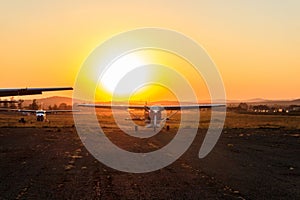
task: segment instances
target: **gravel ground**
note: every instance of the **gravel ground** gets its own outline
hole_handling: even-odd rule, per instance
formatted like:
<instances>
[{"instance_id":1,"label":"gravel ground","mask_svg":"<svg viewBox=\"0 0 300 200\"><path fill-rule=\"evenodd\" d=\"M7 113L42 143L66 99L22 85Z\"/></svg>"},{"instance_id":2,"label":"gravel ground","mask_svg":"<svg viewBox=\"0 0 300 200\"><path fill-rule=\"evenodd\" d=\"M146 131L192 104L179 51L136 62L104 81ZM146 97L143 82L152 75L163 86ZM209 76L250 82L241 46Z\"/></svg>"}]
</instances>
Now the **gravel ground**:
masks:
<instances>
[{"instance_id":1,"label":"gravel ground","mask_svg":"<svg viewBox=\"0 0 300 200\"><path fill-rule=\"evenodd\" d=\"M203 159L198 159L198 152L205 134L206 129L200 129L192 145L184 155L172 164L160 170L154 172L141 174L125 173L109 168L98 161L87 151L78 137L75 128L69 127L65 128L45 127L11 128L1 127L0 132L0 199L300 199L300 140L299 136L300 130L287 130L283 128L232 128L224 129L219 141L211 153ZM123 134L117 129L110 128L108 135L113 142L122 148L132 151L150 151L164 145L174 137L174 131L163 131L159 136L142 140L138 142Z\"/></svg>"}]
</instances>

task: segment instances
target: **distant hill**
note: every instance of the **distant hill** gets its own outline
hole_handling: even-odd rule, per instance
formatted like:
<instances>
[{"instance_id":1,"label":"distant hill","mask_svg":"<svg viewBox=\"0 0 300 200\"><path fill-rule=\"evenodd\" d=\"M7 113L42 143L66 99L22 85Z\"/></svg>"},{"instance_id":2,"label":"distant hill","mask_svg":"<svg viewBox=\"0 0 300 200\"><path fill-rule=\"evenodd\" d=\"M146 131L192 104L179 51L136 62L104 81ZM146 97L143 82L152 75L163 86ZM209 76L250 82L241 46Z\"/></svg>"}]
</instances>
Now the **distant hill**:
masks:
<instances>
[{"instance_id":1,"label":"distant hill","mask_svg":"<svg viewBox=\"0 0 300 200\"><path fill-rule=\"evenodd\" d=\"M43 108L46 109L50 106L53 106L55 103L58 107L61 103L66 103L68 105L72 105L72 98L66 97L54 96L52 97L43 98L39 99L36 99L38 104L41 105L42 105ZM25 100L23 104L23 106L27 106L32 103L32 102L34 98L31 100Z\"/></svg>"},{"instance_id":2,"label":"distant hill","mask_svg":"<svg viewBox=\"0 0 300 200\"><path fill-rule=\"evenodd\" d=\"M252 98L254 99L239 100L231 100L227 99L227 103L240 103L241 102L250 103L254 102L252 103L257 103L265 101L268 101L266 99L258 98Z\"/></svg>"},{"instance_id":3,"label":"distant hill","mask_svg":"<svg viewBox=\"0 0 300 200\"><path fill-rule=\"evenodd\" d=\"M269 100L258 98L254 99L246 100L227 100L227 103L230 104L237 104L242 102L254 105L262 104L269 105L300 105L300 99L290 100Z\"/></svg>"},{"instance_id":4,"label":"distant hill","mask_svg":"<svg viewBox=\"0 0 300 200\"><path fill-rule=\"evenodd\" d=\"M292 104L300 104L300 99L298 99L290 101Z\"/></svg>"},{"instance_id":5,"label":"distant hill","mask_svg":"<svg viewBox=\"0 0 300 200\"><path fill-rule=\"evenodd\" d=\"M270 104L275 105L273 104L282 105L300 105L300 99L297 99L293 100L267 100L260 103Z\"/></svg>"}]
</instances>

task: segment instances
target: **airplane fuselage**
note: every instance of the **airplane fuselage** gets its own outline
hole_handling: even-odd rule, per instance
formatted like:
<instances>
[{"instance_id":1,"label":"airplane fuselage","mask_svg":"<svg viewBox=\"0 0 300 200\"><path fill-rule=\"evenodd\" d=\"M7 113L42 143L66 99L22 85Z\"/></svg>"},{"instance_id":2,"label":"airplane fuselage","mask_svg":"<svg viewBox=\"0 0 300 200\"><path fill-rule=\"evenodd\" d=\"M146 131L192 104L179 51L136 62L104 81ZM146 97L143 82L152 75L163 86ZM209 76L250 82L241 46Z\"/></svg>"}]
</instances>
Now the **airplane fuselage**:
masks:
<instances>
[{"instance_id":1,"label":"airplane fuselage","mask_svg":"<svg viewBox=\"0 0 300 200\"><path fill-rule=\"evenodd\" d=\"M36 113L36 119L37 121L41 121L41 122L45 120L46 118L46 111L42 110L37 110Z\"/></svg>"},{"instance_id":2,"label":"airplane fuselage","mask_svg":"<svg viewBox=\"0 0 300 200\"><path fill-rule=\"evenodd\" d=\"M162 114L160 113L164 110L163 107L159 106L152 106L150 107L145 107L144 113L145 121L148 124L147 127L153 127L155 129L161 126L159 125L162 119Z\"/></svg>"}]
</instances>

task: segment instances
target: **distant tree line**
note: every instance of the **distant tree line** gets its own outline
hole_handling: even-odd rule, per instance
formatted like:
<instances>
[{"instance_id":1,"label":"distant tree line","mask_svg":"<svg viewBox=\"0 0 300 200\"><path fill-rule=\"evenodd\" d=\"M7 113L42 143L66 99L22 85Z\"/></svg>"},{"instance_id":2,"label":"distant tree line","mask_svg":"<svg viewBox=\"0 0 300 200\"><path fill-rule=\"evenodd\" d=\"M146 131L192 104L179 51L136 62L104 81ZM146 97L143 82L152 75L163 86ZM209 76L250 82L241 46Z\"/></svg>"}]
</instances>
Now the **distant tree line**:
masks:
<instances>
[{"instance_id":1,"label":"distant tree line","mask_svg":"<svg viewBox=\"0 0 300 200\"><path fill-rule=\"evenodd\" d=\"M43 109L36 99L33 99L32 103L31 103L26 107L23 106L24 100L20 100L16 102L13 102L14 100L12 97L10 101L6 99L2 100L0 104L0 107L4 108L13 109L27 109L34 110ZM58 105L56 104L48 106L48 109L51 110L72 110L72 106L65 103L62 103Z\"/></svg>"},{"instance_id":2,"label":"distant tree line","mask_svg":"<svg viewBox=\"0 0 300 200\"><path fill-rule=\"evenodd\" d=\"M61 103L61 105L60 103L58 107L55 103L52 107L51 105L49 106L48 107L49 110L72 110L72 106L70 105L65 104L67 103Z\"/></svg>"},{"instance_id":3,"label":"distant tree line","mask_svg":"<svg viewBox=\"0 0 300 200\"><path fill-rule=\"evenodd\" d=\"M265 105L249 105L246 103L243 102L238 105L234 107L228 107L228 110L232 111L241 112L270 112L275 113L280 112L278 113L283 113L294 112L292 113L300 112L300 105L275 105L271 106Z\"/></svg>"},{"instance_id":4,"label":"distant tree line","mask_svg":"<svg viewBox=\"0 0 300 200\"><path fill-rule=\"evenodd\" d=\"M0 99L1 100L0 105L0 107L5 108L15 109L19 107L17 105L19 105L20 103L21 105L23 101L19 100L21 101L15 101L13 97L9 100L6 99L2 100ZM17 104L16 106L16 102Z\"/></svg>"}]
</instances>

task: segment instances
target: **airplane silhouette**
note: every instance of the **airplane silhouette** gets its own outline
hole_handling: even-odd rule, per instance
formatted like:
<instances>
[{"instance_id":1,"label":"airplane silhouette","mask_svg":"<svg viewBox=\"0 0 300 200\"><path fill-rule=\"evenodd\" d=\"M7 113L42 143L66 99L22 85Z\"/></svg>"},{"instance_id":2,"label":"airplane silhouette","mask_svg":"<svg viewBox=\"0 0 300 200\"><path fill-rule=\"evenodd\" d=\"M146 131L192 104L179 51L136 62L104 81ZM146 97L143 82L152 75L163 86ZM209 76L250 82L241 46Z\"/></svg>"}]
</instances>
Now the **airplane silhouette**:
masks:
<instances>
[{"instance_id":1,"label":"airplane silhouette","mask_svg":"<svg viewBox=\"0 0 300 200\"><path fill-rule=\"evenodd\" d=\"M169 116L164 119L162 119L162 114L160 113L164 110L174 110L178 111L182 110L195 109L207 108L218 107L224 107L227 105L223 104L199 104L179 105L165 105L161 106L157 105L149 106L151 105L120 105L100 104L78 104L78 106L85 107L89 107L107 109L122 109L126 110L127 109L140 110L144 110L144 114L145 118L144 117L145 122L149 122L147 126L145 127L152 128L153 128L155 132L157 127L159 129L161 121L169 119L171 116ZM172 116L177 113L177 112L172 114Z\"/></svg>"},{"instance_id":2,"label":"airplane silhouette","mask_svg":"<svg viewBox=\"0 0 300 200\"><path fill-rule=\"evenodd\" d=\"M37 110L31 110L15 109L11 109L6 111L15 111L25 113L30 113L34 114L35 112L36 118L37 121L41 121L42 122L46 120L46 114L54 113L65 112L63 113L68 112L79 112L79 110L45 110L41 109Z\"/></svg>"}]
</instances>

